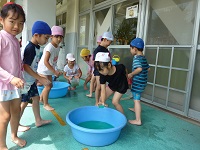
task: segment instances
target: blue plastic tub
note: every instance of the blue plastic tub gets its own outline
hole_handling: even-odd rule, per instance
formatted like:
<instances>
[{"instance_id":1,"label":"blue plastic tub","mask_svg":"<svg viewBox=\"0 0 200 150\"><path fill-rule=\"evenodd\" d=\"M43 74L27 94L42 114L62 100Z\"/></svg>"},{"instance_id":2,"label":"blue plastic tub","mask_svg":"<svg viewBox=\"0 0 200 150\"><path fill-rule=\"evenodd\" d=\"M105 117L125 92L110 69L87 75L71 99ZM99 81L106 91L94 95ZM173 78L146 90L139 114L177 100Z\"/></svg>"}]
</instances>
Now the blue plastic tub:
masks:
<instances>
[{"instance_id":1,"label":"blue plastic tub","mask_svg":"<svg viewBox=\"0 0 200 150\"><path fill-rule=\"evenodd\" d=\"M69 85L70 86L67 82L63 82L55 81L53 82L53 86L50 91L49 96L50 99L55 98L63 97L67 94L68 90ZM42 90L43 90L44 86L37 86L39 94L41 94Z\"/></svg>"},{"instance_id":2,"label":"blue plastic tub","mask_svg":"<svg viewBox=\"0 0 200 150\"><path fill-rule=\"evenodd\" d=\"M68 113L66 117L66 119L67 123L71 126L71 130L74 138L79 142L86 145L93 146L103 146L111 144L115 142L118 138L120 134L122 128L126 125L127 121L126 117L121 113L117 110L105 107L104 108L100 108L96 106L85 106L73 110ZM106 129L102 129L98 128L98 129L91 128L80 126L80 124L82 124L86 122L96 122L105 123L111 126L113 127L111 127Z\"/></svg>"}]
</instances>

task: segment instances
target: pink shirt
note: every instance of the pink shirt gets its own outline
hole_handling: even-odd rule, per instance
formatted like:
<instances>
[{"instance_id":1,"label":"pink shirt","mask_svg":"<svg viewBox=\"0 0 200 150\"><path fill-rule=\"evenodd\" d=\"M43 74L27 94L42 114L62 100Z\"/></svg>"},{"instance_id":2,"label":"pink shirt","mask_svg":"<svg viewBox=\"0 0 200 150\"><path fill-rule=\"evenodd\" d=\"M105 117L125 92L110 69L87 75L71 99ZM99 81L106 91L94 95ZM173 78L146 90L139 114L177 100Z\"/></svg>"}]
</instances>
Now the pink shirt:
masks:
<instances>
[{"instance_id":1,"label":"pink shirt","mask_svg":"<svg viewBox=\"0 0 200 150\"><path fill-rule=\"evenodd\" d=\"M88 73L92 73L93 69L94 71L94 65L93 56L92 54L90 58L88 62L87 60L86 62L88 65Z\"/></svg>"},{"instance_id":2,"label":"pink shirt","mask_svg":"<svg viewBox=\"0 0 200 150\"><path fill-rule=\"evenodd\" d=\"M18 88L14 86L9 82L11 81L13 77L17 77L22 79L22 63L20 51L20 46L17 38L14 36L8 33L4 30L1 30L0 33L0 90L13 90Z\"/></svg>"}]
</instances>

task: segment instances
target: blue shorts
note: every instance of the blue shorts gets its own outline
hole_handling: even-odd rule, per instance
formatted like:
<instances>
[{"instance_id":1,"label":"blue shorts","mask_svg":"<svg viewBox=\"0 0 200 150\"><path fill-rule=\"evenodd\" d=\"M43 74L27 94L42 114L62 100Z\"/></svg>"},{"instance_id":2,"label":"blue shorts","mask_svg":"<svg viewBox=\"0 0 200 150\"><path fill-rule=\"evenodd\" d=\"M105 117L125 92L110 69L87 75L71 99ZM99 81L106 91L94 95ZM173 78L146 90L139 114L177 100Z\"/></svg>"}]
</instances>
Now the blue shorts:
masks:
<instances>
[{"instance_id":1,"label":"blue shorts","mask_svg":"<svg viewBox=\"0 0 200 150\"><path fill-rule=\"evenodd\" d=\"M132 92L133 98L133 100L140 100L141 96L141 93Z\"/></svg>"},{"instance_id":2,"label":"blue shorts","mask_svg":"<svg viewBox=\"0 0 200 150\"><path fill-rule=\"evenodd\" d=\"M29 102L30 98L32 97L39 96L39 95L35 81L31 86L30 89L27 94L22 94L22 98L21 102Z\"/></svg>"}]
</instances>

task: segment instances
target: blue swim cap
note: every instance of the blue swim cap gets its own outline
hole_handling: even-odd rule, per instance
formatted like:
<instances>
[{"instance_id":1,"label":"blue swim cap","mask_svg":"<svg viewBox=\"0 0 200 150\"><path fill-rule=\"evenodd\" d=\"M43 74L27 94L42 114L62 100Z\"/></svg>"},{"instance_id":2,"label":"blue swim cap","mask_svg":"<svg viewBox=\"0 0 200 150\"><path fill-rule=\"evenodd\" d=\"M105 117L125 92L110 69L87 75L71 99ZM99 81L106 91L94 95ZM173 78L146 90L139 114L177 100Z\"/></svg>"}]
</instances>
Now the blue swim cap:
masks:
<instances>
[{"instance_id":1,"label":"blue swim cap","mask_svg":"<svg viewBox=\"0 0 200 150\"><path fill-rule=\"evenodd\" d=\"M47 34L51 35L51 29L47 23L42 21L37 21L33 24L32 31L32 36L37 33L38 34Z\"/></svg>"},{"instance_id":2,"label":"blue swim cap","mask_svg":"<svg viewBox=\"0 0 200 150\"><path fill-rule=\"evenodd\" d=\"M131 41L130 46L135 47L141 49L145 48L144 47L144 41L140 38L136 38Z\"/></svg>"}]
</instances>

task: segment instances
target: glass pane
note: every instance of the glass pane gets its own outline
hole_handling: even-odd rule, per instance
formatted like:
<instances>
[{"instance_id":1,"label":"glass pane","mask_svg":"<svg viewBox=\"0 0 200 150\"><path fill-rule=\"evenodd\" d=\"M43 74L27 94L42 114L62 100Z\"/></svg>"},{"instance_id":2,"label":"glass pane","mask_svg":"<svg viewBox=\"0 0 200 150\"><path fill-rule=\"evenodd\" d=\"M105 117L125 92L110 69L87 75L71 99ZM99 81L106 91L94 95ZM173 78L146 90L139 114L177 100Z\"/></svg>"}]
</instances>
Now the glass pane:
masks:
<instances>
[{"instance_id":1,"label":"glass pane","mask_svg":"<svg viewBox=\"0 0 200 150\"><path fill-rule=\"evenodd\" d=\"M170 66L171 54L171 50L172 52L171 48L161 48L159 49L158 60L158 65L165 66Z\"/></svg>"},{"instance_id":2,"label":"glass pane","mask_svg":"<svg viewBox=\"0 0 200 150\"><path fill-rule=\"evenodd\" d=\"M163 85L164 86L168 86L169 71L169 69L163 68L159 68L158 66L156 73L156 84Z\"/></svg>"},{"instance_id":3,"label":"glass pane","mask_svg":"<svg viewBox=\"0 0 200 150\"><path fill-rule=\"evenodd\" d=\"M111 56L116 55L118 55L120 58L120 62L118 63L124 64L128 71L128 73L132 72L132 65L133 57L130 53L130 49L126 49L116 48L115 49L113 48L111 49L110 47L109 51L111 52Z\"/></svg>"},{"instance_id":4,"label":"glass pane","mask_svg":"<svg viewBox=\"0 0 200 150\"><path fill-rule=\"evenodd\" d=\"M141 96L144 98L149 99L147 100L152 100L153 90L153 86L151 85L146 84L148 85L146 86L144 91Z\"/></svg>"},{"instance_id":5,"label":"glass pane","mask_svg":"<svg viewBox=\"0 0 200 150\"><path fill-rule=\"evenodd\" d=\"M80 29L79 41L79 45L88 45L88 40L89 36L88 38L89 32L89 26L90 18L89 14L87 14L85 15L80 17L80 21L79 25L80 23L79 31Z\"/></svg>"},{"instance_id":6,"label":"glass pane","mask_svg":"<svg viewBox=\"0 0 200 150\"><path fill-rule=\"evenodd\" d=\"M180 110L180 111L184 111L185 100L186 98L186 94L179 92L171 90L169 92L169 98L168 102L167 107L169 107Z\"/></svg>"},{"instance_id":7,"label":"glass pane","mask_svg":"<svg viewBox=\"0 0 200 150\"><path fill-rule=\"evenodd\" d=\"M165 0L151 0L150 3L150 14L149 16L147 44L151 44L168 45L172 44L173 45L178 45L191 44L193 35L194 22L195 18L197 4L196 0Z\"/></svg>"},{"instance_id":8,"label":"glass pane","mask_svg":"<svg viewBox=\"0 0 200 150\"><path fill-rule=\"evenodd\" d=\"M111 8L107 8L102 10L101 10L95 13L95 20L94 35L94 39L95 39L93 44L96 45L96 43L98 36L101 36L104 32L111 31L111 17L112 15Z\"/></svg>"},{"instance_id":9,"label":"glass pane","mask_svg":"<svg viewBox=\"0 0 200 150\"><path fill-rule=\"evenodd\" d=\"M62 14L62 24L65 24L66 22L66 12Z\"/></svg>"},{"instance_id":10,"label":"glass pane","mask_svg":"<svg viewBox=\"0 0 200 150\"><path fill-rule=\"evenodd\" d=\"M186 90L186 81L188 72L179 70L174 70L173 68L171 74L170 87L177 89L186 91L184 90Z\"/></svg>"},{"instance_id":11,"label":"glass pane","mask_svg":"<svg viewBox=\"0 0 200 150\"><path fill-rule=\"evenodd\" d=\"M113 44L116 45L129 45L132 39L134 39L136 37L137 25L137 18L130 18L126 19L126 11L127 7L130 7L138 4L138 2L136 3L133 2L133 0L127 0L127 1L120 3L114 6L114 17L113 22L114 32L114 39L115 37Z\"/></svg>"},{"instance_id":12,"label":"glass pane","mask_svg":"<svg viewBox=\"0 0 200 150\"><path fill-rule=\"evenodd\" d=\"M181 68L188 69L189 67L189 61L191 49L189 48L175 48L174 51L173 57L173 61L172 66L177 68Z\"/></svg>"},{"instance_id":13,"label":"glass pane","mask_svg":"<svg viewBox=\"0 0 200 150\"><path fill-rule=\"evenodd\" d=\"M86 11L84 10L89 10L90 8L90 1L92 0L79 0L79 12Z\"/></svg>"},{"instance_id":14,"label":"glass pane","mask_svg":"<svg viewBox=\"0 0 200 150\"><path fill-rule=\"evenodd\" d=\"M95 5L105 1L107 0L95 0Z\"/></svg>"},{"instance_id":15,"label":"glass pane","mask_svg":"<svg viewBox=\"0 0 200 150\"><path fill-rule=\"evenodd\" d=\"M145 51L145 56L148 61L149 64L154 64L155 66L156 62L157 50L156 48L146 48Z\"/></svg>"},{"instance_id":16,"label":"glass pane","mask_svg":"<svg viewBox=\"0 0 200 150\"><path fill-rule=\"evenodd\" d=\"M199 88L200 82L199 76L200 78L200 52L198 49L196 57L196 62L194 72L194 76L192 86L192 90L190 104L190 108L199 112L200 112L200 92Z\"/></svg>"},{"instance_id":17,"label":"glass pane","mask_svg":"<svg viewBox=\"0 0 200 150\"><path fill-rule=\"evenodd\" d=\"M148 73L148 82L153 83L154 83L154 77L155 71L155 67L151 66L150 69L150 71Z\"/></svg>"},{"instance_id":18,"label":"glass pane","mask_svg":"<svg viewBox=\"0 0 200 150\"><path fill-rule=\"evenodd\" d=\"M62 21L62 14L57 16L56 17L56 24L57 26L61 25Z\"/></svg>"},{"instance_id":19,"label":"glass pane","mask_svg":"<svg viewBox=\"0 0 200 150\"><path fill-rule=\"evenodd\" d=\"M167 93L167 89L165 88L155 86L154 96L153 101L163 105L165 106L166 104Z\"/></svg>"}]
</instances>

